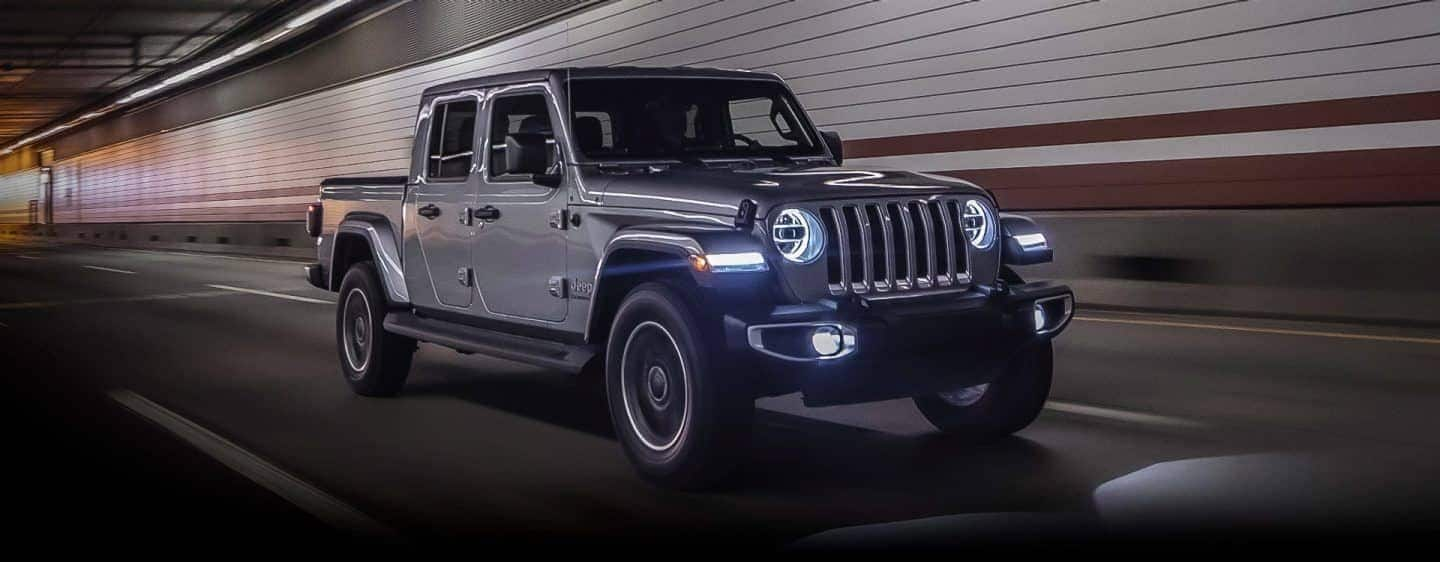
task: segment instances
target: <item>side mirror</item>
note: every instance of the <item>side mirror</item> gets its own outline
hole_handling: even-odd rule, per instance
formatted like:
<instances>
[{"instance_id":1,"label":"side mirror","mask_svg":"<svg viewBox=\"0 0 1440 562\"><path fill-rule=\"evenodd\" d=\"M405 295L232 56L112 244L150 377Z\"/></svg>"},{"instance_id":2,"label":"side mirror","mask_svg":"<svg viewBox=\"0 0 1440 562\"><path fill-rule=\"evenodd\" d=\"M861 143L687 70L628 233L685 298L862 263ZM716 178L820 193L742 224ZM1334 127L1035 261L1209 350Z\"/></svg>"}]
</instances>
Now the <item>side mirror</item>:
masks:
<instances>
[{"instance_id":1,"label":"side mirror","mask_svg":"<svg viewBox=\"0 0 1440 562\"><path fill-rule=\"evenodd\" d=\"M1033 220L1022 215L1000 214L1000 219L1002 238L1002 262L1008 265L1030 265L1052 262L1053 253L1043 232Z\"/></svg>"},{"instance_id":2,"label":"side mirror","mask_svg":"<svg viewBox=\"0 0 1440 562\"><path fill-rule=\"evenodd\" d=\"M834 159L837 166L843 164L843 145L842 140L838 133L831 131L820 131L820 134L828 149Z\"/></svg>"}]
</instances>

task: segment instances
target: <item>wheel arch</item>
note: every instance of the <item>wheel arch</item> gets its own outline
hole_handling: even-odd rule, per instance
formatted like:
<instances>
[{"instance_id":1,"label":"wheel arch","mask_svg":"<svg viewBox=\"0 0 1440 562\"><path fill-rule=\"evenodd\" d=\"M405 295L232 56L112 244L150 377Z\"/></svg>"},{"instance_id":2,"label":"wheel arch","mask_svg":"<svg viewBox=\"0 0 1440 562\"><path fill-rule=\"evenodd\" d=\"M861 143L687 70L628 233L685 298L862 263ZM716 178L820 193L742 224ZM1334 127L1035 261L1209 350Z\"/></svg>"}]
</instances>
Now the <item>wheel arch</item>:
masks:
<instances>
[{"instance_id":1,"label":"wheel arch","mask_svg":"<svg viewBox=\"0 0 1440 562\"><path fill-rule=\"evenodd\" d=\"M340 281L351 266L356 262L369 260L374 262L389 305L402 305L410 302L404 279L402 264L394 232L388 220L382 216L365 213L355 213L346 216L337 229L329 270L329 286L338 290Z\"/></svg>"},{"instance_id":2,"label":"wheel arch","mask_svg":"<svg viewBox=\"0 0 1440 562\"><path fill-rule=\"evenodd\" d=\"M673 283L696 286L695 278L691 273L689 255L699 255L679 246L668 246L649 243L622 243L612 245L605 254L598 269L585 331L585 341L591 343L607 341L612 322L621 302L629 292L639 285L648 281L667 280Z\"/></svg>"}]
</instances>

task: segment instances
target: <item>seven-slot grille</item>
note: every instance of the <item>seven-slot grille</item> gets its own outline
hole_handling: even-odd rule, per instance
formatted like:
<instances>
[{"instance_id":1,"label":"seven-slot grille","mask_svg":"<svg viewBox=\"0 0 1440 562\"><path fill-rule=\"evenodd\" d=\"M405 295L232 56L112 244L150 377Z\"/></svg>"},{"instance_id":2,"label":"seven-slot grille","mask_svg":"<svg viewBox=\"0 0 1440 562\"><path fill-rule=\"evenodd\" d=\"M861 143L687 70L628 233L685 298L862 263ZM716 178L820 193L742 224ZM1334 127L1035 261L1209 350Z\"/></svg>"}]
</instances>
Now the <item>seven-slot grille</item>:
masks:
<instances>
[{"instance_id":1,"label":"seven-slot grille","mask_svg":"<svg viewBox=\"0 0 1440 562\"><path fill-rule=\"evenodd\" d=\"M818 207L828 241L826 255L830 293L835 294L905 291L956 286L970 283L967 265L967 245L962 232L964 201L959 198L845 203Z\"/></svg>"}]
</instances>

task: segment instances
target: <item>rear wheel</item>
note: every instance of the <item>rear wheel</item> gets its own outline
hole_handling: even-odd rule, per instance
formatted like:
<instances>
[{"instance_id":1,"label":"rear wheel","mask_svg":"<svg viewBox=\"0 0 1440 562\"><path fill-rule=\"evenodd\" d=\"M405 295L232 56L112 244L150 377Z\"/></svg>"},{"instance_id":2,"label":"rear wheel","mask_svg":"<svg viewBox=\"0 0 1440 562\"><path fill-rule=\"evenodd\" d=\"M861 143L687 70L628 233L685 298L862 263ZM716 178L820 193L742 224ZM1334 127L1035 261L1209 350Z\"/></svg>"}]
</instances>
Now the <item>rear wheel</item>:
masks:
<instances>
[{"instance_id":1,"label":"rear wheel","mask_svg":"<svg viewBox=\"0 0 1440 562\"><path fill-rule=\"evenodd\" d=\"M370 261L355 263L347 272L341 284L337 312L337 341L342 375L355 393L367 396L394 396L402 390L417 343L413 339L385 332L383 328L386 301L376 270Z\"/></svg>"},{"instance_id":2,"label":"rear wheel","mask_svg":"<svg viewBox=\"0 0 1440 562\"><path fill-rule=\"evenodd\" d=\"M648 480L664 486L683 489L705 488L721 481L733 471L750 435L754 404L742 381L710 361L702 332L678 292L659 283L646 283L633 290L620 305L610 334L606 363L607 398L616 435L638 472Z\"/></svg>"},{"instance_id":3,"label":"rear wheel","mask_svg":"<svg viewBox=\"0 0 1440 562\"><path fill-rule=\"evenodd\" d=\"M933 395L913 398L915 405L931 424L946 433L976 439L983 439L1005 436L1025 428L1038 416L1048 396L1053 372L1052 343L1046 341L1023 350L1013 358L1003 374L991 383L959 388Z\"/></svg>"}]
</instances>

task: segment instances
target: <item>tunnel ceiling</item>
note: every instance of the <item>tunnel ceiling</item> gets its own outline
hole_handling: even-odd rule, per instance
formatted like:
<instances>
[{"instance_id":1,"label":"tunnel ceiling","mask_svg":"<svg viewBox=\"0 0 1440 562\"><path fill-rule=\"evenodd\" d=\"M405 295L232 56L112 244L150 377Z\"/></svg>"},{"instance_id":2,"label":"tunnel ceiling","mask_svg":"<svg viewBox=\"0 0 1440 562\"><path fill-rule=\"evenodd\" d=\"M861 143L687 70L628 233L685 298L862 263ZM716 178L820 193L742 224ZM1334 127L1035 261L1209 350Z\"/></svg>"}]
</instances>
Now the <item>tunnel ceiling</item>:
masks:
<instances>
[{"instance_id":1,"label":"tunnel ceiling","mask_svg":"<svg viewBox=\"0 0 1440 562\"><path fill-rule=\"evenodd\" d=\"M285 0L0 0L0 147L61 116L185 60L189 56L239 29L249 18Z\"/></svg>"}]
</instances>

